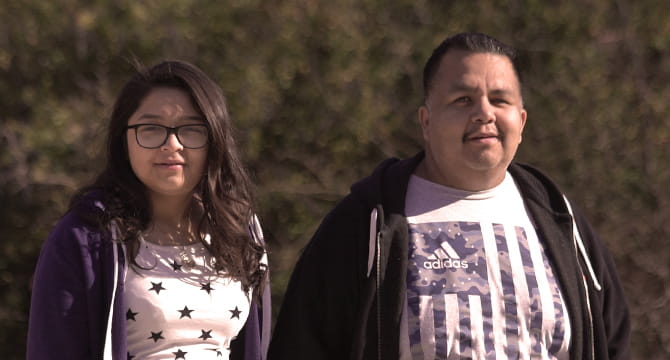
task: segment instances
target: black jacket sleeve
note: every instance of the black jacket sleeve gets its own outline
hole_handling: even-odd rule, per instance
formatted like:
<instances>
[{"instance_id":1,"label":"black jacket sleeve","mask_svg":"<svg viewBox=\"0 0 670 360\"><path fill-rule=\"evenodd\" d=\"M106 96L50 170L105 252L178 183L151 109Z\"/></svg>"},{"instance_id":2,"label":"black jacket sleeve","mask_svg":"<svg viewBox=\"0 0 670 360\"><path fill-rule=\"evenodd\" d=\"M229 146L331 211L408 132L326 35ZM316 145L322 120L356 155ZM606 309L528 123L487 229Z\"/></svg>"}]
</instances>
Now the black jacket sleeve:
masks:
<instances>
[{"instance_id":1,"label":"black jacket sleeve","mask_svg":"<svg viewBox=\"0 0 670 360\"><path fill-rule=\"evenodd\" d=\"M298 260L287 288L277 320L269 350L268 359L308 359L312 360L325 359L345 359L350 356L353 330L355 325L362 279L360 274L365 274L365 265L367 261L363 254L367 254L367 238L364 234L369 232L369 213L365 207L352 196L348 196L326 217Z\"/></svg>"},{"instance_id":2,"label":"black jacket sleeve","mask_svg":"<svg viewBox=\"0 0 670 360\"><path fill-rule=\"evenodd\" d=\"M631 335L631 326L628 307L622 286L618 276L613 258L601 240L584 217L577 210L575 214L578 227L596 276L602 288L600 292L596 290L592 279L586 279L591 289L589 292L592 311L594 329L596 358L607 358L611 360L622 360L631 359L630 339Z\"/></svg>"}]
</instances>

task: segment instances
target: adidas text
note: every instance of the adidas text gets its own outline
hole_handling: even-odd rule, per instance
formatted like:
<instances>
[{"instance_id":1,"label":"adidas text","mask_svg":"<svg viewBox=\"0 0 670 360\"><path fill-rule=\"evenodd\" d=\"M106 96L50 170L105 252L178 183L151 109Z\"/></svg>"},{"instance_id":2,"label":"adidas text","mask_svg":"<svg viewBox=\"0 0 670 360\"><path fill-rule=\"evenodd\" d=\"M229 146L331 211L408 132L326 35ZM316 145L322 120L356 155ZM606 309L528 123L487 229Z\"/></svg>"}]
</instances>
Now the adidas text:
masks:
<instances>
[{"instance_id":1,"label":"adidas text","mask_svg":"<svg viewBox=\"0 0 670 360\"><path fill-rule=\"evenodd\" d=\"M441 269L454 268L461 268L465 269L468 268L468 262L456 259L447 258L445 259L438 259L430 261L425 261L423 264L424 268L429 269L437 270Z\"/></svg>"}]
</instances>

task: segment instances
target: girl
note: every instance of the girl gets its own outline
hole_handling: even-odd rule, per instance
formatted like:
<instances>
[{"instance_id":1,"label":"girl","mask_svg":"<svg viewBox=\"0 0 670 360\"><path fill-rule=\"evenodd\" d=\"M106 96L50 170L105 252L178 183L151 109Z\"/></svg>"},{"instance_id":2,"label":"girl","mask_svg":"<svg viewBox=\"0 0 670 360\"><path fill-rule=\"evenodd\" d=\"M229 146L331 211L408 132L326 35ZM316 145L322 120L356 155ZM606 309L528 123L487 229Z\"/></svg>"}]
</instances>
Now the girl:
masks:
<instances>
[{"instance_id":1,"label":"girl","mask_svg":"<svg viewBox=\"0 0 670 360\"><path fill-rule=\"evenodd\" d=\"M69 210L56 226L42 248L34 279L28 338L28 359L260 359L265 357L270 325L269 287L264 245L259 224L253 213L249 179L237 153L225 100L221 90L207 75L193 65L178 61L167 61L136 73L123 88L116 101L108 128L106 165L94 184L79 191L73 198Z\"/></svg>"}]
</instances>

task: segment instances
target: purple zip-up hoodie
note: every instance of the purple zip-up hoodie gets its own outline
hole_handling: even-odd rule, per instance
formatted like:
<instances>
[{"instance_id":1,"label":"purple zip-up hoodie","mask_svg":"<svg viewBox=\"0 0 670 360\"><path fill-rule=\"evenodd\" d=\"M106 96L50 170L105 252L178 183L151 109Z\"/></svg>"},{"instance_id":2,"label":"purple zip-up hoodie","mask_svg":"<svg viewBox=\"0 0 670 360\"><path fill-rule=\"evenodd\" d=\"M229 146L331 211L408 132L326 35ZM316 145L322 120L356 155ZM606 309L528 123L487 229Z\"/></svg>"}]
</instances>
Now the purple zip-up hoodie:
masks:
<instances>
[{"instance_id":1,"label":"purple zip-up hoodie","mask_svg":"<svg viewBox=\"0 0 670 360\"><path fill-rule=\"evenodd\" d=\"M125 272L127 268L124 247L119 243L114 241L112 232L88 221L81 214L101 212L101 203L92 201L79 205L78 211L70 211L60 220L42 247L34 276L29 323L27 354L28 360L55 359L97 359L124 360L128 358L126 339L125 301L123 296ZM256 360L265 360L270 331L270 290L266 280L261 302L262 306L253 302L245 325L231 345L231 359ZM257 240L263 241L258 222L254 220L250 227L250 232Z\"/></svg>"}]
</instances>

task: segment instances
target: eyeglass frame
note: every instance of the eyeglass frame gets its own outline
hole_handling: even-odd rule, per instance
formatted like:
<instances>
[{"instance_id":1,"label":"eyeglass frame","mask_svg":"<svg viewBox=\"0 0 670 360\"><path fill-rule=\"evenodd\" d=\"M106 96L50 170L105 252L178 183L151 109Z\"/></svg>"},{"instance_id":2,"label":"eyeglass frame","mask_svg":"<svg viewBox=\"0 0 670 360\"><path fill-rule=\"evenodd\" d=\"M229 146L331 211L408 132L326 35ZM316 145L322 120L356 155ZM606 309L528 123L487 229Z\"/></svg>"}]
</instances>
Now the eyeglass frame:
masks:
<instances>
[{"instance_id":1,"label":"eyeglass frame","mask_svg":"<svg viewBox=\"0 0 670 360\"><path fill-rule=\"evenodd\" d=\"M171 134L174 134L179 142L184 148L189 149L200 149L206 147L209 142L209 130L206 125L202 124L187 124L174 127L166 126L159 124L140 123L126 126L126 131L130 129L134 129L136 143L141 147L147 149L157 149L165 145ZM138 134L137 129L142 126L155 126L160 127L166 129L166 135L163 141L158 145L154 147L148 147L141 144L138 138ZM179 130L184 127L194 127L192 126L203 127L207 130L207 140L202 146L198 147L190 147L185 145L180 138L179 134Z\"/></svg>"}]
</instances>

